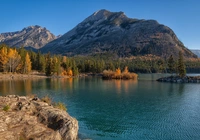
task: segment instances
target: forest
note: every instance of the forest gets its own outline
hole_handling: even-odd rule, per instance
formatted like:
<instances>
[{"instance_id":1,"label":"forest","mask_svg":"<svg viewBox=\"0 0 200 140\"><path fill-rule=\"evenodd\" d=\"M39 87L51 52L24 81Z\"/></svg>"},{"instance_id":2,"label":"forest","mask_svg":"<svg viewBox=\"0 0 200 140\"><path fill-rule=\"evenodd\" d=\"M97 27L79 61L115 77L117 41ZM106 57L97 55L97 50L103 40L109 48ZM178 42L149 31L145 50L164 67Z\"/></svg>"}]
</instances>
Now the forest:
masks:
<instances>
[{"instance_id":1,"label":"forest","mask_svg":"<svg viewBox=\"0 0 200 140\"><path fill-rule=\"evenodd\" d=\"M23 48L24 47L18 48L11 48L4 44L0 44L0 72L6 73L10 72L11 73L17 73L28 74L32 71L36 71L44 73L48 76L57 75L61 75L76 76L80 73L91 73L95 74L97 73L101 73L105 70L109 70L116 71L117 68L123 70L126 66L130 72L141 73L177 73L178 60L174 59L172 55L171 58L164 59L160 57L151 55L141 56L136 56L129 58L110 58L95 56L78 56L70 57L58 55L51 55L50 53L44 54L38 51L38 52L29 51ZM187 73L200 73L200 59L185 59L184 64L186 68ZM173 62L172 66L168 63L172 63Z\"/></svg>"}]
</instances>

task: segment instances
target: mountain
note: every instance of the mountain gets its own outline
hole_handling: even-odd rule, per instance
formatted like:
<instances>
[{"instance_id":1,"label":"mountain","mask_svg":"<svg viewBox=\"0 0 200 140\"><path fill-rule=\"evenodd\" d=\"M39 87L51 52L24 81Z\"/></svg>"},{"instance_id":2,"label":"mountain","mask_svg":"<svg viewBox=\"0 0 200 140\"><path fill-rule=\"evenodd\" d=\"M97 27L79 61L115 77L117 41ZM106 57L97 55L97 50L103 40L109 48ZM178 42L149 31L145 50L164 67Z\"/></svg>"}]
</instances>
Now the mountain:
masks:
<instances>
[{"instance_id":1,"label":"mountain","mask_svg":"<svg viewBox=\"0 0 200 140\"><path fill-rule=\"evenodd\" d=\"M200 59L200 50L191 50L191 52L192 52L198 56Z\"/></svg>"},{"instance_id":2,"label":"mountain","mask_svg":"<svg viewBox=\"0 0 200 140\"><path fill-rule=\"evenodd\" d=\"M1 33L0 36L0 43L4 43L9 46L12 47L23 47L21 46L28 47L32 47L36 49L39 49L51 41L57 38L49 31L45 28L41 28L43 27L36 25L34 26L30 26L25 28L20 31L13 32Z\"/></svg>"},{"instance_id":3,"label":"mountain","mask_svg":"<svg viewBox=\"0 0 200 140\"><path fill-rule=\"evenodd\" d=\"M160 24L154 20L143 20L129 18L122 12L111 12L107 10L101 10L94 13L76 26L71 30L57 39L45 45L41 50L43 52L49 52L56 54L61 54L70 56L79 55L105 55L103 54L111 55L119 57L129 57L137 55L146 55L151 54L165 58L172 54L172 55L177 56L179 51L182 51L184 56L189 58L198 57L185 47L183 43L179 41L179 40L173 31L168 27L164 25Z\"/></svg>"}]
</instances>

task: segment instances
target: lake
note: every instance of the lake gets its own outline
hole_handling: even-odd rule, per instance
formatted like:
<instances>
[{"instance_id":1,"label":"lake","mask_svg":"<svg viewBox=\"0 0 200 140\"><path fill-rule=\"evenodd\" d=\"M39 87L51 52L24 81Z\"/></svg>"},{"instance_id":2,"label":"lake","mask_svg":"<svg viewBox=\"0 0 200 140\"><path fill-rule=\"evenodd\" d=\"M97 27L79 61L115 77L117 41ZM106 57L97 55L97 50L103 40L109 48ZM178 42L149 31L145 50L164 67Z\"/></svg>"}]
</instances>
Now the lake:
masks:
<instances>
[{"instance_id":1,"label":"lake","mask_svg":"<svg viewBox=\"0 0 200 140\"><path fill-rule=\"evenodd\" d=\"M200 84L189 83L185 84L169 83L160 83L154 80L164 75L160 74L139 74L139 81L131 80L103 80L98 77L92 77L68 79L44 79L26 80L0 81L0 95L16 94L19 95L28 95L35 94L41 97L48 95L55 101L63 102L67 105L68 113L79 121L79 135L81 138L85 138L97 140L145 140L143 139L152 140L167 140L171 139L176 140L200 140Z\"/></svg>"}]
</instances>

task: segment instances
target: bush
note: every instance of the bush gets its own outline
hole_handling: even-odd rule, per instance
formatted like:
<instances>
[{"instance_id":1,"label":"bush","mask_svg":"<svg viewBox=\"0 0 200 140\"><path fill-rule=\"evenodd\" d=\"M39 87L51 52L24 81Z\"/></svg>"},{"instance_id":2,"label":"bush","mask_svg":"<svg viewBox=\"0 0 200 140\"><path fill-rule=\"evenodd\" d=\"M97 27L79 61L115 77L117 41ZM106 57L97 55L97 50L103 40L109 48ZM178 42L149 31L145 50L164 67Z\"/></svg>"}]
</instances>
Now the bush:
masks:
<instances>
[{"instance_id":1,"label":"bush","mask_svg":"<svg viewBox=\"0 0 200 140\"><path fill-rule=\"evenodd\" d=\"M62 110L67 111L67 109L64 103L58 102L59 103L55 103L54 107Z\"/></svg>"},{"instance_id":2,"label":"bush","mask_svg":"<svg viewBox=\"0 0 200 140\"><path fill-rule=\"evenodd\" d=\"M10 106L9 105L5 105L3 108L3 110L7 112L10 108Z\"/></svg>"},{"instance_id":3,"label":"bush","mask_svg":"<svg viewBox=\"0 0 200 140\"><path fill-rule=\"evenodd\" d=\"M47 95L42 98L41 99L42 101L47 103L47 104L51 105L52 101L52 99Z\"/></svg>"},{"instance_id":4,"label":"bush","mask_svg":"<svg viewBox=\"0 0 200 140\"><path fill-rule=\"evenodd\" d=\"M110 70L104 70L103 73L103 79L135 79L136 80L138 76L136 73L132 73L128 72L128 67L125 67L124 73L123 71L121 74L121 70L118 68L118 70L117 68L115 72Z\"/></svg>"}]
</instances>

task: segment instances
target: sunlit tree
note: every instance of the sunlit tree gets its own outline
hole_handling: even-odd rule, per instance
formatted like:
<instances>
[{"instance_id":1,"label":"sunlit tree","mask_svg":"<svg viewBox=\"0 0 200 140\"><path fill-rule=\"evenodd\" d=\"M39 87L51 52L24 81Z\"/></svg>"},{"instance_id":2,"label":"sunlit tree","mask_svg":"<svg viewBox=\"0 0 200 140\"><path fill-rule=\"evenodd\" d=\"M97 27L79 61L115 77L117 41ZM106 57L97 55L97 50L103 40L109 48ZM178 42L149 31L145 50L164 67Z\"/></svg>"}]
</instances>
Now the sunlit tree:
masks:
<instances>
[{"instance_id":1,"label":"sunlit tree","mask_svg":"<svg viewBox=\"0 0 200 140\"><path fill-rule=\"evenodd\" d=\"M5 73L6 69L6 65L8 61L8 52L6 47L2 47L0 50L0 71L4 71Z\"/></svg>"},{"instance_id":2,"label":"sunlit tree","mask_svg":"<svg viewBox=\"0 0 200 140\"><path fill-rule=\"evenodd\" d=\"M31 62L30 57L28 53L26 53L25 61L24 66L24 73L29 73L31 70Z\"/></svg>"},{"instance_id":3,"label":"sunlit tree","mask_svg":"<svg viewBox=\"0 0 200 140\"><path fill-rule=\"evenodd\" d=\"M18 53L16 49L12 49L10 48L8 52L8 58L7 67L9 70L9 72L15 72L17 67L20 63L21 57Z\"/></svg>"}]
</instances>

